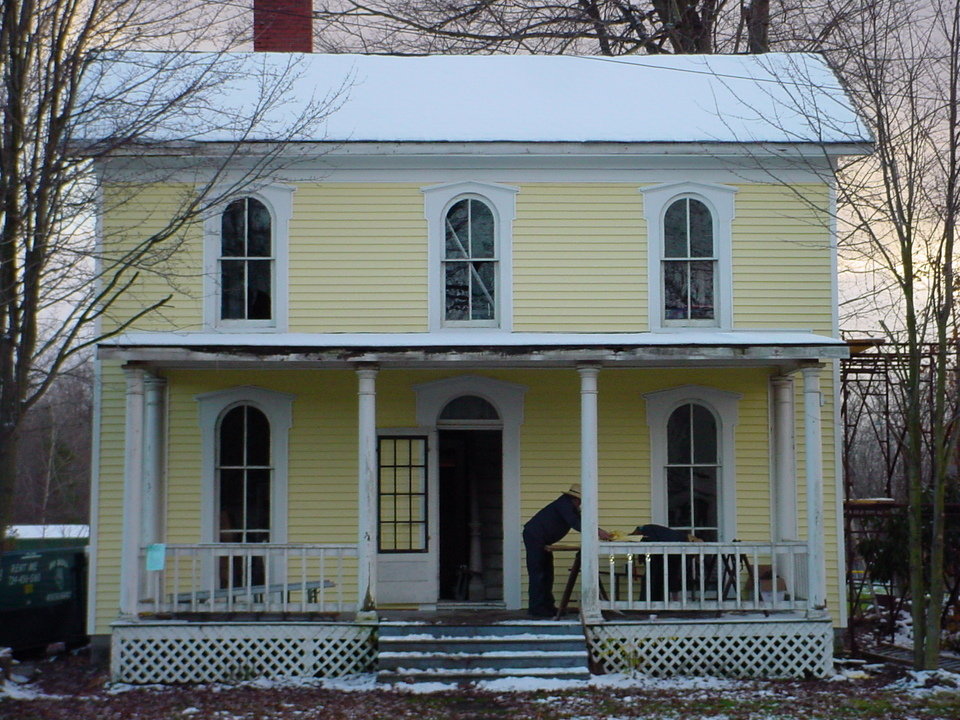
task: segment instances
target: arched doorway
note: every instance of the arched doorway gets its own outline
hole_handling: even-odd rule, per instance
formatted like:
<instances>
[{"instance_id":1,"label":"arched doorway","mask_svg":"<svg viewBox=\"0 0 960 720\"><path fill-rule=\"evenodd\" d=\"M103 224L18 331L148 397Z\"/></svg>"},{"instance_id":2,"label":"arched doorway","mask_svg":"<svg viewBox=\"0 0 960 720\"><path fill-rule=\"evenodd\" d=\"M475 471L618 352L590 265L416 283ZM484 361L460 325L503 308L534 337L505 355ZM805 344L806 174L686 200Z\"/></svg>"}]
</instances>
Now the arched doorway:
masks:
<instances>
[{"instance_id":1,"label":"arched doorway","mask_svg":"<svg viewBox=\"0 0 960 720\"><path fill-rule=\"evenodd\" d=\"M502 421L495 407L481 396L466 394L452 399L444 406L437 419L439 453L439 512L438 599L442 602L501 602L504 598L503 467L503 442Z\"/></svg>"}]
</instances>

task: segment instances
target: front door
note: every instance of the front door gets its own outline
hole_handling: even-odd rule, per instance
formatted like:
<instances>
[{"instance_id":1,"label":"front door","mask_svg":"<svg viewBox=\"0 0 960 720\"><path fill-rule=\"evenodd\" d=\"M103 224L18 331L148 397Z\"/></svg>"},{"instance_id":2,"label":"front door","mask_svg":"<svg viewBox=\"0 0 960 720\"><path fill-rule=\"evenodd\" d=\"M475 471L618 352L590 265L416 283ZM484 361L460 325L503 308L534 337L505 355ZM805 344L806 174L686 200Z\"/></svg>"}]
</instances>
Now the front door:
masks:
<instances>
[{"instance_id":1,"label":"front door","mask_svg":"<svg viewBox=\"0 0 960 720\"><path fill-rule=\"evenodd\" d=\"M440 429L438 433L439 449L439 545L438 580L439 600L449 602L497 602L503 600L503 547L502 430L497 429Z\"/></svg>"},{"instance_id":2,"label":"front door","mask_svg":"<svg viewBox=\"0 0 960 720\"><path fill-rule=\"evenodd\" d=\"M430 436L425 434L381 434L378 439L378 516L377 521L378 567L377 595L379 604L431 604L437 601L436 573L436 534L431 507L434 503L432 496Z\"/></svg>"}]
</instances>

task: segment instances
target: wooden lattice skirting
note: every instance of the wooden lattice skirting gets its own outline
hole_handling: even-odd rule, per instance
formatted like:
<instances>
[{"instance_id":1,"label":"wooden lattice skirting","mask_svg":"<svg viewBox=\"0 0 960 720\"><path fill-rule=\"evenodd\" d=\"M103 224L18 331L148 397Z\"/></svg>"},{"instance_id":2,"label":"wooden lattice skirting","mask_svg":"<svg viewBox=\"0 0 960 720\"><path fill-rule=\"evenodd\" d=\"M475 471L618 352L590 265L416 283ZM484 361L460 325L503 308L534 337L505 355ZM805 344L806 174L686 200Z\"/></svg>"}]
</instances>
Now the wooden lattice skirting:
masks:
<instances>
[{"instance_id":1,"label":"wooden lattice skirting","mask_svg":"<svg viewBox=\"0 0 960 720\"><path fill-rule=\"evenodd\" d=\"M256 678L295 678L336 677L372 671L376 657L374 629L370 626L350 623L246 623L240 622L220 623L139 622L113 624L110 672L114 681L137 684L162 683L233 682Z\"/></svg>"},{"instance_id":2,"label":"wooden lattice skirting","mask_svg":"<svg viewBox=\"0 0 960 720\"><path fill-rule=\"evenodd\" d=\"M777 620L765 618L761 620L683 620L668 622L663 619L647 622L609 623L587 627L587 636L594 667L607 673L634 673L659 677L678 675L709 675L725 677L757 677L780 678L823 677L832 671L833 631L829 619L803 619Z\"/></svg>"}]
</instances>

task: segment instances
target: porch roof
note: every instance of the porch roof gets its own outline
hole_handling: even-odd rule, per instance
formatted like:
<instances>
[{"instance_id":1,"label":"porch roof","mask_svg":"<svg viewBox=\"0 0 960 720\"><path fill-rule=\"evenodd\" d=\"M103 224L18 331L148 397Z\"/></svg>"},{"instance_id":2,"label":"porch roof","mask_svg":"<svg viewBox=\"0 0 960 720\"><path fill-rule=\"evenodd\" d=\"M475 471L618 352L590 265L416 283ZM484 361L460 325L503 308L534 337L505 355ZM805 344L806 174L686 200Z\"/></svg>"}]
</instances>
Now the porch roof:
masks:
<instances>
[{"instance_id":1,"label":"porch roof","mask_svg":"<svg viewBox=\"0 0 960 720\"><path fill-rule=\"evenodd\" d=\"M550 333L471 330L424 333L308 333L126 332L98 344L100 358L167 366L202 367L215 362L219 367L271 363L283 366L346 368L358 363L376 363L393 366L433 367L467 363L477 367L516 366L571 367L584 362L598 362L612 366L635 367L672 367L688 365L791 365L847 357L849 348L842 340L807 332L763 331L727 331L706 329L671 332L619 333Z\"/></svg>"}]
</instances>

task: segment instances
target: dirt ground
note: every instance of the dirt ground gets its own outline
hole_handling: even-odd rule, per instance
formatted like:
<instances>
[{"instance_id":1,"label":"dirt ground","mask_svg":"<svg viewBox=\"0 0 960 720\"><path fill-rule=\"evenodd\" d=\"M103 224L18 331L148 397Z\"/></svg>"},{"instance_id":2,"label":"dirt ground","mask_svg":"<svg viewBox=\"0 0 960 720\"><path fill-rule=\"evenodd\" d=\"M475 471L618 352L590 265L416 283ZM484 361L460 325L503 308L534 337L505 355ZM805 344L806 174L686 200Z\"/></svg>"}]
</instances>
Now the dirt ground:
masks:
<instances>
[{"instance_id":1,"label":"dirt ground","mask_svg":"<svg viewBox=\"0 0 960 720\"><path fill-rule=\"evenodd\" d=\"M807 720L811 719L956 720L960 717L960 676L951 674L913 675L901 667L875 665L848 671L830 680L788 681L733 681L699 677L662 680L607 677L590 683L558 683L557 687L520 691L498 682L486 688L458 687L435 692L424 686L375 688L370 677L326 687L320 682L301 684L255 683L228 685L136 688L110 685L105 670L93 667L81 653L18 667L20 675L36 674L30 682L8 683L0 693L0 717L4 720L269 720L396 720L407 719L611 720L623 718L664 718L680 720Z\"/></svg>"}]
</instances>

